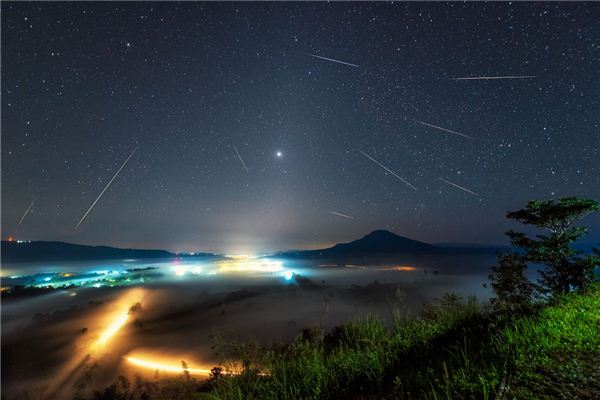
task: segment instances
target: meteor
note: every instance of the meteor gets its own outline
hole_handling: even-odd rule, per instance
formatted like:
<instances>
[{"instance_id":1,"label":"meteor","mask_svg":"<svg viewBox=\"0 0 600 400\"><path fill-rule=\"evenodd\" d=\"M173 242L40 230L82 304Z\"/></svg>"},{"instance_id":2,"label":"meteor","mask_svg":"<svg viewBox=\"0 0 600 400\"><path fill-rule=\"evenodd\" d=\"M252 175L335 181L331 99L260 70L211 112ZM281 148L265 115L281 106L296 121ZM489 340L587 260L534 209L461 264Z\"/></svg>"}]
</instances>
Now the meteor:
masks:
<instances>
[{"instance_id":1,"label":"meteor","mask_svg":"<svg viewBox=\"0 0 600 400\"><path fill-rule=\"evenodd\" d=\"M447 132L464 137L469 139L473 138L467 135L454 131L438 126L414 119L412 119L412 121L429 127Z\"/></svg>"},{"instance_id":2,"label":"meteor","mask_svg":"<svg viewBox=\"0 0 600 400\"><path fill-rule=\"evenodd\" d=\"M333 62L350 66L358 68L360 68L360 66L355 64L350 63L329 58L311 54L306 54L309 56L325 60Z\"/></svg>"},{"instance_id":3,"label":"meteor","mask_svg":"<svg viewBox=\"0 0 600 400\"><path fill-rule=\"evenodd\" d=\"M486 76L466 77L452 78L450 79L456 81L465 80L490 80L511 79L527 79L536 78L537 76L524 75L522 76Z\"/></svg>"},{"instance_id":4,"label":"meteor","mask_svg":"<svg viewBox=\"0 0 600 400\"><path fill-rule=\"evenodd\" d=\"M236 153L238 158L242 164L247 173L248 173L248 169L242 158L235 145L233 145L233 147Z\"/></svg>"},{"instance_id":5,"label":"meteor","mask_svg":"<svg viewBox=\"0 0 600 400\"><path fill-rule=\"evenodd\" d=\"M112 178L108 183L89 208L83 216L79 221L75 227L75 229L78 229L87 216L91 211L102 196L112 183L134 154L137 150L138 148L136 147L125 161L117 171Z\"/></svg>"},{"instance_id":6,"label":"meteor","mask_svg":"<svg viewBox=\"0 0 600 400\"><path fill-rule=\"evenodd\" d=\"M327 211L330 213L334 215L335 215L345 218L350 219L354 219L354 217L340 213L335 212L331 211Z\"/></svg>"},{"instance_id":7,"label":"meteor","mask_svg":"<svg viewBox=\"0 0 600 400\"><path fill-rule=\"evenodd\" d=\"M17 227L18 229L25 218L26 217L33 206L35 201L35 199L33 199L31 203L22 216L17 225Z\"/></svg>"},{"instance_id":8,"label":"meteor","mask_svg":"<svg viewBox=\"0 0 600 400\"><path fill-rule=\"evenodd\" d=\"M372 161L397 178L410 187L415 190L417 190L417 188L404 179L382 164L366 153L358 149L357 149L359 152Z\"/></svg>"},{"instance_id":9,"label":"meteor","mask_svg":"<svg viewBox=\"0 0 600 400\"><path fill-rule=\"evenodd\" d=\"M442 178L440 178L438 179L448 184L460 189L476 196L479 196L479 194L472 191L456 184L452 182L446 180Z\"/></svg>"}]
</instances>

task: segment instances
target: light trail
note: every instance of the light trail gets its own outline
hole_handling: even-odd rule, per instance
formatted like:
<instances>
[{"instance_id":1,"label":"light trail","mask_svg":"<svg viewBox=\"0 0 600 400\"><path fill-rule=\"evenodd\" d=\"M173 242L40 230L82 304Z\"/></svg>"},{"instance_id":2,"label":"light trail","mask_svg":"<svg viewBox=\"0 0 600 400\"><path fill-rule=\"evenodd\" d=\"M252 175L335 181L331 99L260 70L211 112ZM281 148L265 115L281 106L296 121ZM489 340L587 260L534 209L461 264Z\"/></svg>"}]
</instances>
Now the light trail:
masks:
<instances>
[{"instance_id":1,"label":"light trail","mask_svg":"<svg viewBox=\"0 0 600 400\"><path fill-rule=\"evenodd\" d=\"M306 54L309 56L325 60L333 62L350 66L358 68L360 68L360 66L358 65L342 61L329 58L311 54Z\"/></svg>"},{"instance_id":2,"label":"light trail","mask_svg":"<svg viewBox=\"0 0 600 400\"><path fill-rule=\"evenodd\" d=\"M442 178L440 178L438 179L446 183L462 190L471 194L476 195L474 196L479 196L479 194L461 186L449 181Z\"/></svg>"},{"instance_id":3,"label":"light trail","mask_svg":"<svg viewBox=\"0 0 600 400\"><path fill-rule=\"evenodd\" d=\"M239 152L235 145L233 145L233 147L236 153L238 158L242 164L247 173L248 173L249 170L248 169Z\"/></svg>"},{"instance_id":4,"label":"light trail","mask_svg":"<svg viewBox=\"0 0 600 400\"><path fill-rule=\"evenodd\" d=\"M124 358L130 363L134 365L148 369L161 371L171 373L178 373L180 374L186 371L191 374L196 374L209 375L212 370L204 369L190 368L184 369L182 365L178 366L171 365L153 361L146 360L135 357L128 356Z\"/></svg>"},{"instance_id":5,"label":"light trail","mask_svg":"<svg viewBox=\"0 0 600 400\"><path fill-rule=\"evenodd\" d=\"M350 219L354 219L354 217L340 213L332 211L327 211L330 213L334 215L335 215L345 218Z\"/></svg>"},{"instance_id":6,"label":"light trail","mask_svg":"<svg viewBox=\"0 0 600 400\"><path fill-rule=\"evenodd\" d=\"M388 271L414 271L418 268L410 266L409 266L390 266L386 267L380 268L377 270Z\"/></svg>"},{"instance_id":7,"label":"light trail","mask_svg":"<svg viewBox=\"0 0 600 400\"><path fill-rule=\"evenodd\" d=\"M129 311L126 313L121 315L103 331L97 341L95 342L94 347L95 348L105 345L128 321L130 316Z\"/></svg>"},{"instance_id":8,"label":"light trail","mask_svg":"<svg viewBox=\"0 0 600 400\"><path fill-rule=\"evenodd\" d=\"M208 375L212 373L212 369L192 368L184 368L183 365L175 365L171 363L167 363L145 359L139 357L129 356L125 356L124 359L128 362L136 366L155 371L160 371L164 372L181 374L187 371L189 374L196 375ZM228 375L239 375L240 372L221 369L221 374ZM268 376L271 374L264 372L259 372L258 376Z\"/></svg>"},{"instance_id":9,"label":"light trail","mask_svg":"<svg viewBox=\"0 0 600 400\"><path fill-rule=\"evenodd\" d=\"M132 289L122 296L117 302L117 312L111 312L105 317L108 322L107 326L102 330L97 340L92 344L91 349L94 351L104 347L109 341L113 339L118 332L125 326L130 319L133 312L140 307L141 299L144 295L144 291L140 289Z\"/></svg>"},{"instance_id":10,"label":"light trail","mask_svg":"<svg viewBox=\"0 0 600 400\"><path fill-rule=\"evenodd\" d=\"M398 179L400 180L410 187L415 190L417 190L417 188L401 177L385 166L366 153L358 149L356 149L366 157L378 165Z\"/></svg>"},{"instance_id":11,"label":"light trail","mask_svg":"<svg viewBox=\"0 0 600 400\"><path fill-rule=\"evenodd\" d=\"M436 129L451 133L457 135L470 139L472 139L473 138L467 135L438 126L414 119L411 119L412 121L420 124L426 126Z\"/></svg>"},{"instance_id":12,"label":"light trail","mask_svg":"<svg viewBox=\"0 0 600 400\"><path fill-rule=\"evenodd\" d=\"M105 192L116 178L121 171L137 150L138 148L136 147L125 161L117 171L112 178L105 187L92 204L87 211L79 221L75 227L75 229L78 229L79 227L85 219Z\"/></svg>"},{"instance_id":13,"label":"light trail","mask_svg":"<svg viewBox=\"0 0 600 400\"><path fill-rule=\"evenodd\" d=\"M450 79L456 81L467 80L491 80L512 79L527 79L536 78L537 76L524 75L522 76L486 76L466 77L452 78Z\"/></svg>"},{"instance_id":14,"label":"light trail","mask_svg":"<svg viewBox=\"0 0 600 400\"><path fill-rule=\"evenodd\" d=\"M23 215L20 219L17 225L17 227L18 229L25 218L26 217L33 206L35 202L35 199L33 199L31 203Z\"/></svg>"}]
</instances>

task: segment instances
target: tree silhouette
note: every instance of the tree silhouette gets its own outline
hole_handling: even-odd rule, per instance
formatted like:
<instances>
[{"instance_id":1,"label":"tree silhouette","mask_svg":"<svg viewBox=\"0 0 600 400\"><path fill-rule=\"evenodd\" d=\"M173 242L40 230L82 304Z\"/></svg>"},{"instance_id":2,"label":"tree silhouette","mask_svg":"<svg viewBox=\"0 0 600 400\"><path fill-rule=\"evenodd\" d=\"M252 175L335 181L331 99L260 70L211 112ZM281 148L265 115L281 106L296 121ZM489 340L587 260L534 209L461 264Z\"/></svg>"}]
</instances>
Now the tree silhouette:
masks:
<instances>
[{"instance_id":1,"label":"tree silhouette","mask_svg":"<svg viewBox=\"0 0 600 400\"><path fill-rule=\"evenodd\" d=\"M541 293L555 295L575 290L585 290L588 284L594 280L594 270L600 263L600 256L586 254L573 248L572 244L587 233L587 228L574 225L585 216L599 209L598 201L590 199L580 199L571 197L554 200L539 200L529 201L525 209L507 213L507 217L549 232L545 234L538 234L532 239L524 233L509 230L506 234L516 251L498 256L499 264L493 268L490 277L498 301L507 305L526 304L538 288ZM540 270L539 287L528 281L524 274L528 263L542 264L545 268Z\"/></svg>"}]
</instances>

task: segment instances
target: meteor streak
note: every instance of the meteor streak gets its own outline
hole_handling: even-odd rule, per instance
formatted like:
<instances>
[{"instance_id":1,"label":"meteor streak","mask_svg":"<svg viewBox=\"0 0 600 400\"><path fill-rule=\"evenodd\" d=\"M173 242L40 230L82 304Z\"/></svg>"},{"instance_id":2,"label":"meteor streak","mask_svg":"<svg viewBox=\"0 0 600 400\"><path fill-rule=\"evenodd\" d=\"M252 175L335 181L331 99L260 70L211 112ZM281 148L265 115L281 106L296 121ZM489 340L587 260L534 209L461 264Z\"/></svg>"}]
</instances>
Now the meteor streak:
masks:
<instances>
[{"instance_id":1,"label":"meteor streak","mask_svg":"<svg viewBox=\"0 0 600 400\"><path fill-rule=\"evenodd\" d=\"M78 229L87 216L91 211L102 196L112 183L134 154L137 150L137 146L117 171L112 178L108 183L89 208L83 216L79 221L75 227L75 229Z\"/></svg>"},{"instance_id":2,"label":"meteor streak","mask_svg":"<svg viewBox=\"0 0 600 400\"><path fill-rule=\"evenodd\" d=\"M17 225L17 227L18 229L25 218L26 217L33 206L35 201L35 199L33 199L31 203L22 216Z\"/></svg>"},{"instance_id":3,"label":"meteor streak","mask_svg":"<svg viewBox=\"0 0 600 400\"><path fill-rule=\"evenodd\" d=\"M438 126L414 119L412 119L412 121L429 127L447 132L457 135L467 138L471 139L472 137L469 136L458 132L454 131Z\"/></svg>"},{"instance_id":4,"label":"meteor streak","mask_svg":"<svg viewBox=\"0 0 600 400\"><path fill-rule=\"evenodd\" d=\"M350 219L354 219L354 217L340 213L335 212L331 211L327 211L330 213L334 215L335 215L345 218Z\"/></svg>"},{"instance_id":5,"label":"meteor streak","mask_svg":"<svg viewBox=\"0 0 600 400\"><path fill-rule=\"evenodd\" d=\"M235 145L233 145L233 147L236 153L238 158L242 164L247 173L248 173L248 169L241 156Z\"/></svg>"},{"instance_id":6,"label":"meteor streak","mask_svg":"<svg viewBox=\"0 0 600 400\"><path fill-rule=\"evenodd\" d=\"M350 66L358 68L360 68L360 66L355 64L350 63L329 58L311 54L306 54L309 56L325 60L333 62Z\"/></svg>"},{"instance_id":7,"label":"meteor streak","mask_svg":"<svg viewBox=\"0 0 600 400\"><path fill-rule=\"evenodd\" d=\"M415 190L417 190L417 188L404 179L382 164L366 153L362 151L359 149L357 149L359 152L372 161L397 178L410 187Z\"/></svg>"},{"instance_id":8,"label":"meteor streak","mask_svg":"<svg viewBox=\"0 0 600 400\"><path fill-rule=\"evenodd\" d=\"M469 77L465 77L453 78L451 79L455 81L466 80L490 80L511 79L526 79L535 78L538 76L533 76L526 75L522 76L485 76Z\"/></svg>"},{"instance_id":9,"label":"meteor streak","mask_svg":"<svg viewBox=\"0 0 600 400\"><path fill-rule=\"evenodd\" d=\"M476 196L479 196L479 194L472 191L456 184L452 182L446 180L442 178L440 178L438 179L448 184L460 189Z\"/></svg>"}]
</instances>

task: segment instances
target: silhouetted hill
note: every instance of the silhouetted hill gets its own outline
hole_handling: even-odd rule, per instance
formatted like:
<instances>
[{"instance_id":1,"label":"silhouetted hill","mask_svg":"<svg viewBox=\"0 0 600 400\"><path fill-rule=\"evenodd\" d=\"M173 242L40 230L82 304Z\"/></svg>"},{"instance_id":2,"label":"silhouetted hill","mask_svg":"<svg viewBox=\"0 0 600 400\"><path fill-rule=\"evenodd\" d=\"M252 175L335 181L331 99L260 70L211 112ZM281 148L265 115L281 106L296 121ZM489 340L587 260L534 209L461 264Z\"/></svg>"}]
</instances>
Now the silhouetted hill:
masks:
<instances>
[{"instance_id":1,"label":"silhouetted hill","mask_svg":"<svg viewBox=\"0 0 600 400\"><path fill-rule=\"evenodd\" d=\"M403 237L385 230L377 230L368 234L362 238L351 242L338 244L326 250L331 253L418 253L431 251L435 247L429 244Z\"/></svg>"},{"instance_id":2,"label":"silhouetted hill","mask_svg":"<svg viewBox=\"0 0 600 400\"><path fill-rule=\"evenodd\" d=\"M78 260L123 259L158 258L166 258L175 257L175 254L162 250L150 250L128 249L117 248L105 246L94 246L74 244L62 242L45 241L17 242L2 241L1 246L1 254L2 262L13 262L59 261Z\"/></svg>"},{"instance_id":3,"label":"silhouetted hill","mask_svg":"<svg viewBox=\"0 0 600 400\"><path fill-rule=\"evenodd\" d=\"M329 248L316 250L297 250L276 254L276 256L281 256L301 258L334 258L354 256L384 255L403 254L451 254L474 253L493 253L503 248L496 246L475 246L455 244L451 247L434 245L400 236L392 232L384 230L377 230L368 234L362 238L348 243L341 243Z\"/></svg>"}]
</instances>

